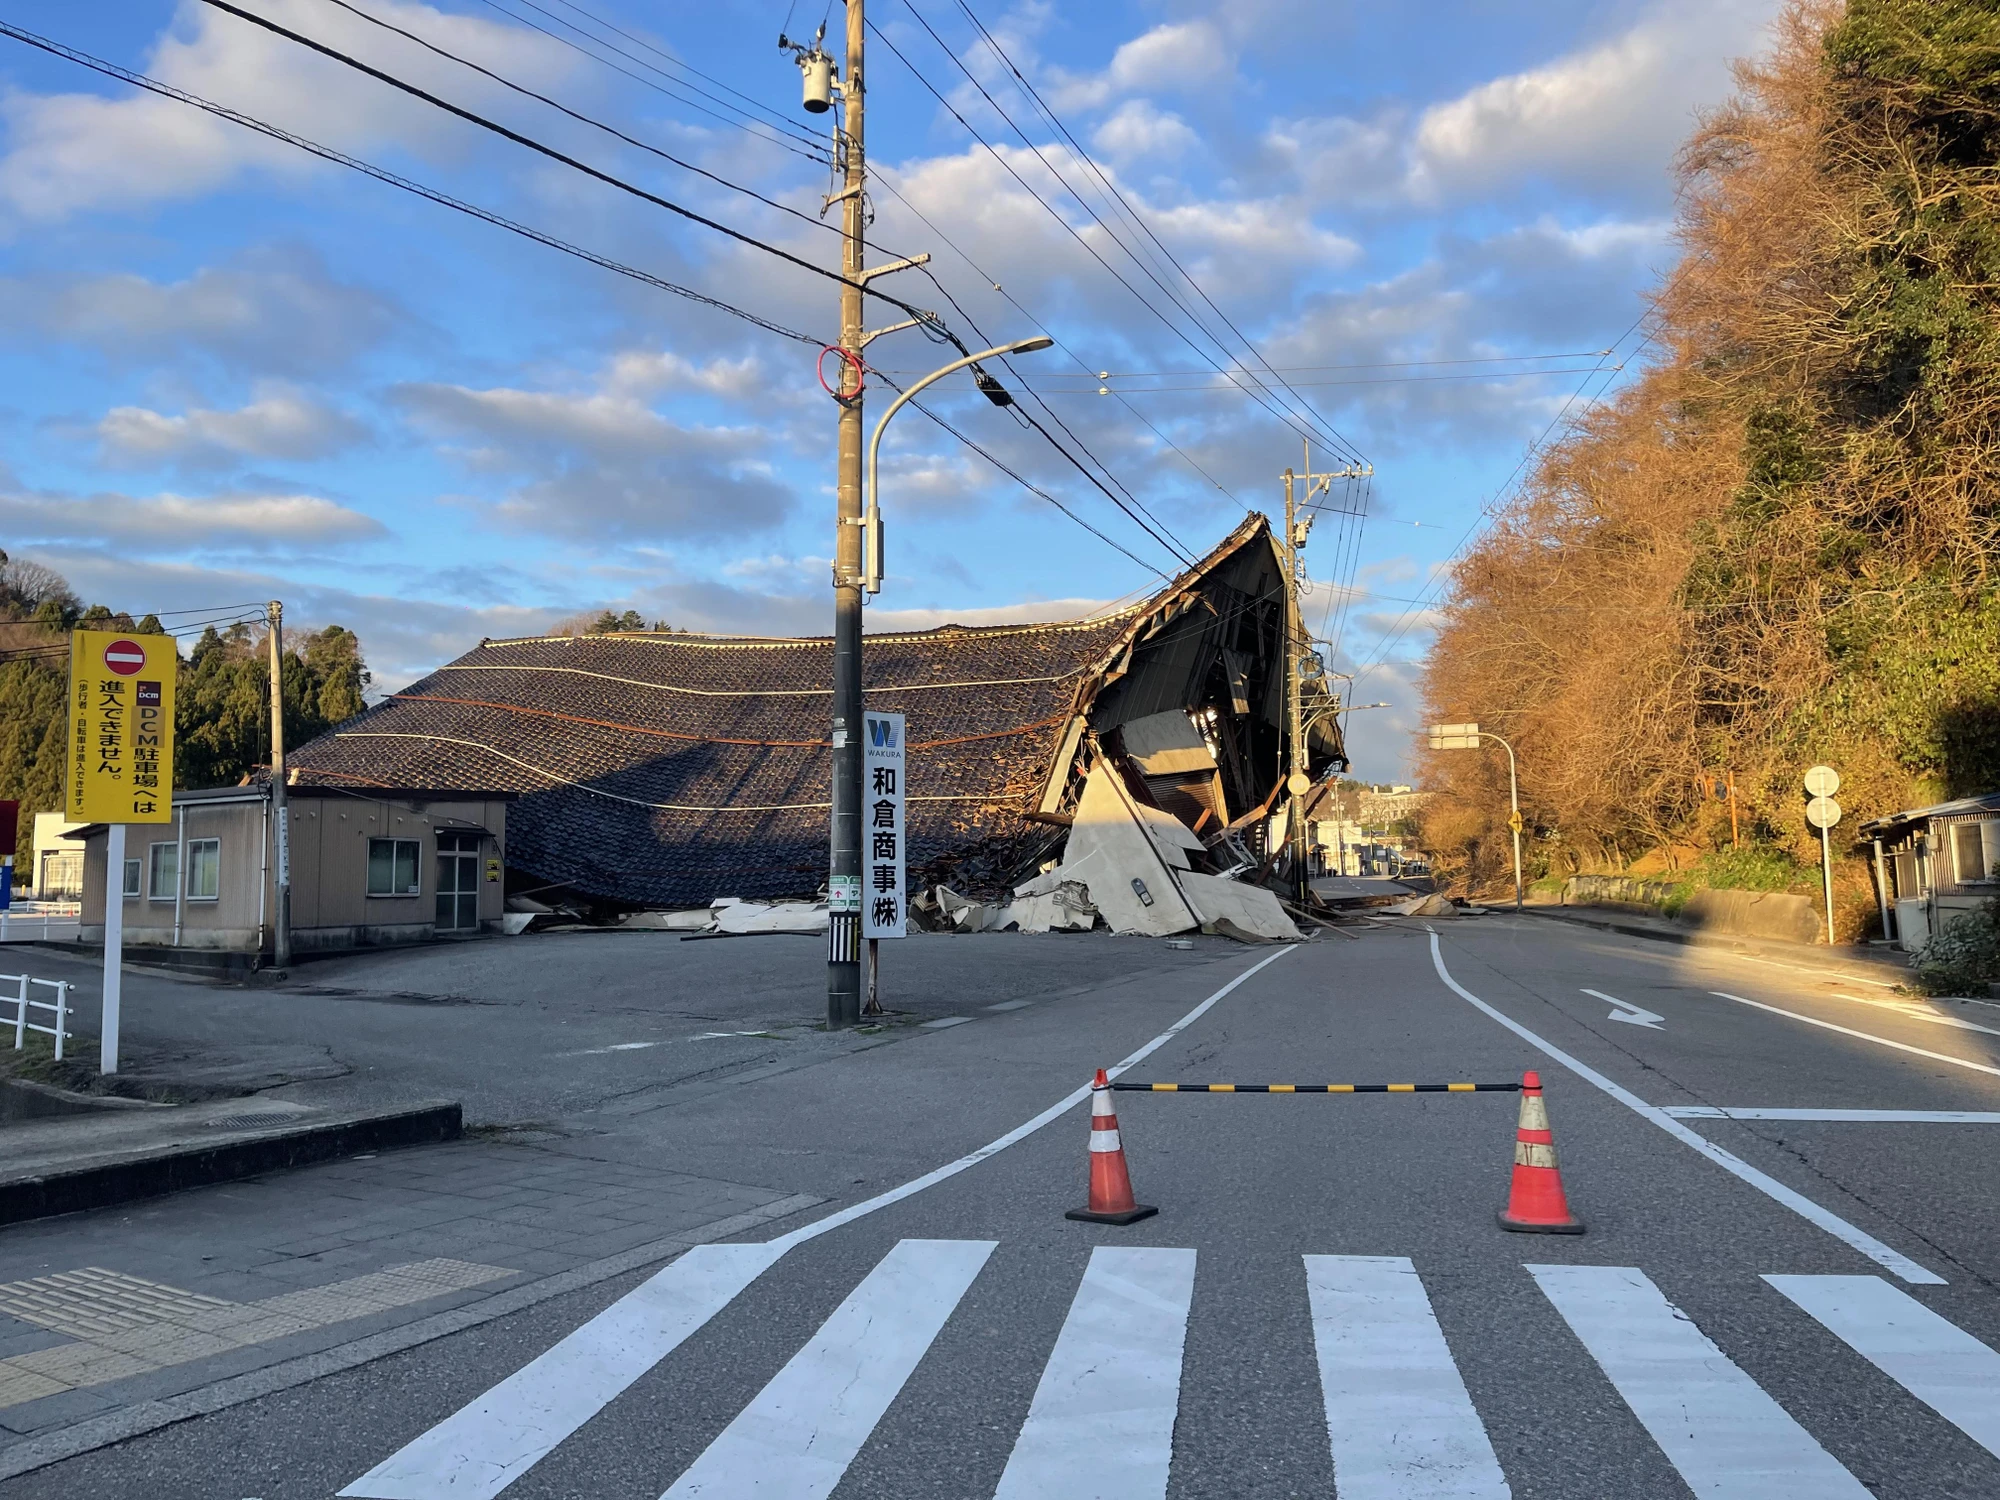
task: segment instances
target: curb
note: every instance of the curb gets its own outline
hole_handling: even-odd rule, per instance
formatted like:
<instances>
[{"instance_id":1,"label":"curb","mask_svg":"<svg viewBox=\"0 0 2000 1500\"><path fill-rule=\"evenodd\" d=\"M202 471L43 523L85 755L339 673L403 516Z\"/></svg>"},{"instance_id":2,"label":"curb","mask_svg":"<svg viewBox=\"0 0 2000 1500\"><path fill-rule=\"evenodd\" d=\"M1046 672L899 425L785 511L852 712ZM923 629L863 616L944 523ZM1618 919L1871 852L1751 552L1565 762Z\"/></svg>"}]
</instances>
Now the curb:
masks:
<instances>
[{"instance_id":1,"label":"curb","mask_svg":"<svg viewBox=\"0 0 2000 1500\"><path fill-rule=\"evenodd\" d=\"M462 1106L457 1102L428 1104L377 1114L276 1129L211 1145L179 1143L138 1155L57 1173L0 1182L0 1225L102 1207L380 1149L456 1140L462 1135Z\"/></svg>"}]
</instances>

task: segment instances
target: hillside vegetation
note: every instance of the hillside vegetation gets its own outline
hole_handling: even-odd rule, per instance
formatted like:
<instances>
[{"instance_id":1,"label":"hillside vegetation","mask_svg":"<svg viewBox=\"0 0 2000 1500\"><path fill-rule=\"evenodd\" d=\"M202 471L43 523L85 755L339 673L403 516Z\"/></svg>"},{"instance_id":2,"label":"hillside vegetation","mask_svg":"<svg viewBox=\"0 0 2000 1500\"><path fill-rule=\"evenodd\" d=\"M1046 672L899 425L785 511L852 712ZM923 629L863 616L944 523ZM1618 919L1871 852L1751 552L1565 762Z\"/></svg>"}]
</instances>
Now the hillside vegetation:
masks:
<instances>
[{"instance_id":1,"label":"hillside vegetation","mask_svg":"<svg viewBox=\"0 0 2000 1500\"><path fill-rule=\"evenodd\" d=\"M1460 564L1424 685L1433 720L1477 720L1516 742L1535 876L1620 867L1639 857L1681 869L1730 846L1729 815L1700 782L1733 771L1747 844L1812 876L1818 839L1803 819L1802 771L1823 760L1844 776L1837 852L1866 817L2000 785L2000 290L2000 8L1967 0L1852 0L1852 4L1798 3L1782 18L1771 54L1738 67L1738 97L1699 125L1681 153L1680 261L1657 292L1652 368L1552 449ZM1498 754L1431 754L1427 838L1450 869L1477 882L1499 876L1507 858L1505 766ZM1865 871L1850 850L1842 873L1851 928L1868 905Z\"/></svg>"},{"instance_id":2,"label":"hillside vegetation","mask_svg":"<svg viewBox=\"0 0 2000 1500\"><path fill-rule=\"evenodd\" d=\"M150 615L136 620L102 605L83 606L60 575L31 561L11 561L0 551L0 797L22 803L16 869L31 871L33 814L62 807L68 632L77 628L163 634L160 620ZM269 666L265 636L244 624L223 630L206 629L183 660L177 683L175 785L182 789L235 784L269 760ZM295 746L363 710L363 691L370 679L356 635L335 624L314 632L287 632L282 667L287 745Z\"/></svg>"}]
</instances>

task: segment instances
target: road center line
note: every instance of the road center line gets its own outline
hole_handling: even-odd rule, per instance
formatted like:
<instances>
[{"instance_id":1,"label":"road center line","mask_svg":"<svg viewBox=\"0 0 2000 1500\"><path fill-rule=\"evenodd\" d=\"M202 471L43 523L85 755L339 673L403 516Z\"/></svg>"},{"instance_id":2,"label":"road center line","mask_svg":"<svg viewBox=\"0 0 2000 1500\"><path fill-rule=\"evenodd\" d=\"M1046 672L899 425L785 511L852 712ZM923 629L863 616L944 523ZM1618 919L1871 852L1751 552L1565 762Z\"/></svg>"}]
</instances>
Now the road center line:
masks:
<instances>
[{"instance_id":1,"label":"road center line","mask_svg":"<svg viewBox=\"0 0 2000 1500\"><path fill-rule=\"evenodd\" d=\"M1711 993L1718 997L1821 1028L1897 1050L1994 1076L2000 1077L2000 1067L1960 1058L1867 1033L1729 993L1716 991Z\"/></svg>"},{"instance_id":2,"label":"road center line","mask_svg":"<svg viewBox=\"0 0 2000 1500\"><path fill-rule=\"evenodd\" d=\"M1713 1143L1656 1106L1652 1106L1473 994L1453 978L1443 962L1439 937L1433 928L1429 937L1435 971L1448 988L1499 1024L1684 1144L1911 1284L1942 1285L1946 1280L1817 1203Z\"/></svg>"},{"instance_id":3,"label":"road center line","mask_svg":"<svg viewBox=\"0 0 2000 1500\"><path fill-rule=\"evenodd\" d=\"M2000 1037L2000 1029L1982 1025L1957 1017L1940 1014L1917 1003L1877 999L1835 992L1830 997L1891 1011L1912 1019L1951 1028L1981 1032Z\"/></svg>"},{"instance_id":4,"label":"road center line","mask_svg":"<svg viewBox=\"0 0 2000 1500\"><path fill-rule=\"evenodd\" d=\"M1825 1108L1690 1106L1667 1106L1664 1111L1676 1119L1772 1120L1818 1122L1881 1123L2000 1124L2000 1112Z\"/></svg>"}]
</instances>

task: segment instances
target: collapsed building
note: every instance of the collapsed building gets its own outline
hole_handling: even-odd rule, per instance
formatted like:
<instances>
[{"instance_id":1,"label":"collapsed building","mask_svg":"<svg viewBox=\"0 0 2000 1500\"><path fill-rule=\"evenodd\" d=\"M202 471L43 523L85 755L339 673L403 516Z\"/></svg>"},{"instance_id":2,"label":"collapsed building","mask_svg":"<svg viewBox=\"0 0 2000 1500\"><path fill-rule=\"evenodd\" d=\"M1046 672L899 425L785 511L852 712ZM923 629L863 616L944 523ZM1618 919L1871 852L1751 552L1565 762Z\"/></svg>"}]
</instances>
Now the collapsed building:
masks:
<instances>
[{"instance_id":1,"label":"collapsed building","mask_svg":"<svg viewBox=\"0 0 2000 1500\"><path fill-rule=\"evenodd\" d=\"M1264 516L1252 515L1197 564L1144 600L1077 621L868 635L864 659L866 705L907 715L909 889L945 887L968 900L1031 899L1088 883L1090 900L1118 930L1173 931L1210 923L1243 903L1220 889L1269 869L1270 814L1285 783L1284 562ZM291 755L294 783L419 794L480 788L513 795L503 852L509 890L624 910L702 907L721 897L811 899L827 882L832 641L646 632L488 641ZM1347 768L1333 700L1317 673L1306 678L1311 778Z\"/></svg>"}]
</instances>

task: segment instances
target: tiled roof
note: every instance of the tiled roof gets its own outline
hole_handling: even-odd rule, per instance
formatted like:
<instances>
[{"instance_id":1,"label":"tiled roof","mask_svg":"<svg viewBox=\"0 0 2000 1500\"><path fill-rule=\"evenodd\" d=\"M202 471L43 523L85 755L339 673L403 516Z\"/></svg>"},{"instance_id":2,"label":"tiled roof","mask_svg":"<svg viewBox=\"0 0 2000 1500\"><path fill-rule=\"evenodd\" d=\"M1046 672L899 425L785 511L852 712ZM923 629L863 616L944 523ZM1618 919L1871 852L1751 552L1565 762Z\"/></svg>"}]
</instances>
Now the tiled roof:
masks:
<instances>
[{"instance_id":1,"label":"tiled roof","mask_svg":"<svg viewBox=\"0 0 2000 1500\"><path fill-rule=\"evenodd\" d=\"M717 896L809 895L824 882L827 866L831 641L635 634L488 642L289 757L302 782L519 792L508 819L509 865L597 896L644 904L701 904ZM865 685L869 708L906 713L911 753L909 824L912 880L946 874L975 854L1002 876L1011 851L1031 853L1052 831L1020 819L1040 792L1080 693L1145 606L1101 618L1060 624L941 630L866 638Z\"/></svg>"}]
</instances>

